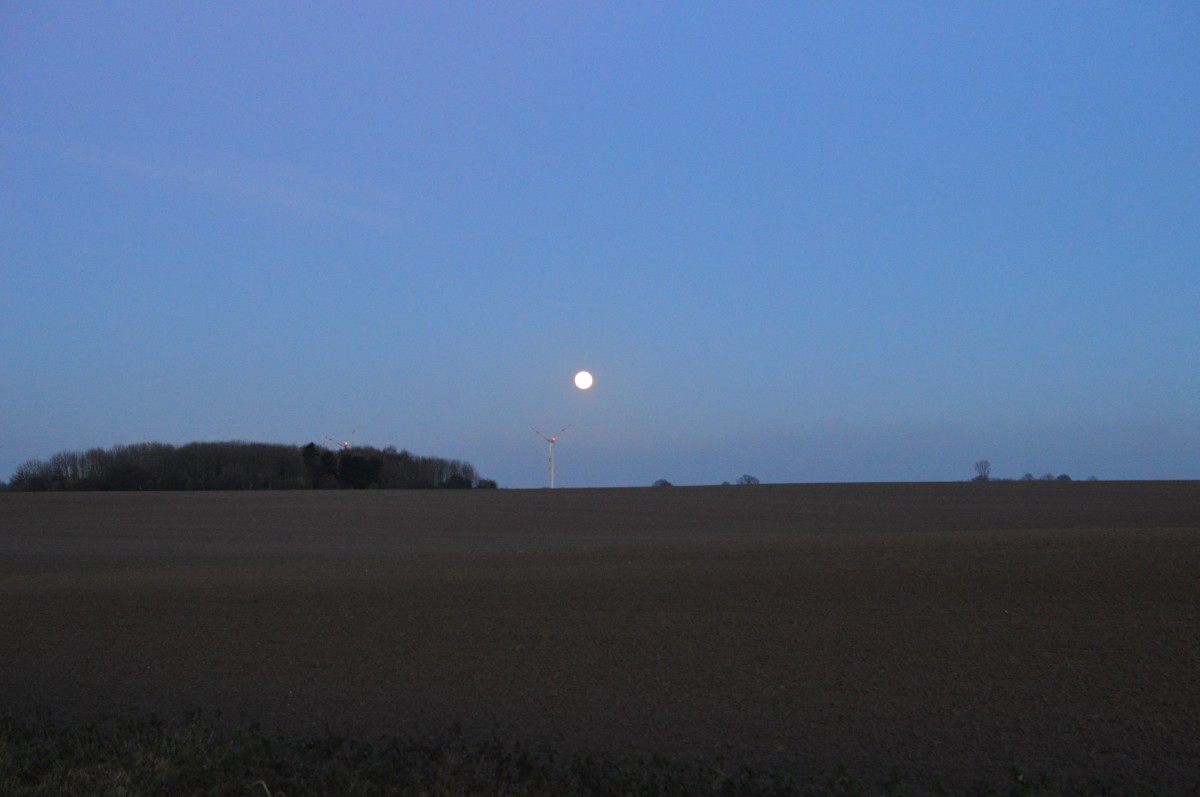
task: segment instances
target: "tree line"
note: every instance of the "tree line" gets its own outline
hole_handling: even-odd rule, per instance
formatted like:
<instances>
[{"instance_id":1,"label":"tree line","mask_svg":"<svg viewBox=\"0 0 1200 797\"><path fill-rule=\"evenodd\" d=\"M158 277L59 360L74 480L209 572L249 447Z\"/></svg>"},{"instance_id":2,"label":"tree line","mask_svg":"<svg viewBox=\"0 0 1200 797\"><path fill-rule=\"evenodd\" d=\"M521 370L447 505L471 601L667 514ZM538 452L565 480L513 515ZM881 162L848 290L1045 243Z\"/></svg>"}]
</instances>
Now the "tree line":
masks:
<instances>
[{"instance_id":1,"label":"tree line","mask_svg":"<svg viewBox=\"0 0 1200 797\"><path fill-rule=\"evenodd\" d=\"M987 460L982 460L974 464L976 475L971 481L978 482L1001 481L1014 481L1010 478L996 478L991 475L991 463ZM1056 475L1052 473L1047 473L1040 477L1035 477L1032 473L1026 472L1019 481L1049 481L1068 482L1073 480L1067 473ZM1096 476L1089 476L1087 481L1097 481Z\"/></svg>"},{"instance_id":2,"label":"tree line","mask_svg":"<svg viewBox=\"0 0 1200 797\"><path fill-rule=\"evenodd\" d=\"M9 489L33 491L58 490L245 490L268 489L367 489L496 488L496 482L481 478L470 462L418 455L391 446L381 449L365 446L332 450L310 443L304 446L236 441L220 442L194 442L179 446L153 442L57 453L48 460L32 459L19 466L9 481Z\"/></svg>"}]
</instances>

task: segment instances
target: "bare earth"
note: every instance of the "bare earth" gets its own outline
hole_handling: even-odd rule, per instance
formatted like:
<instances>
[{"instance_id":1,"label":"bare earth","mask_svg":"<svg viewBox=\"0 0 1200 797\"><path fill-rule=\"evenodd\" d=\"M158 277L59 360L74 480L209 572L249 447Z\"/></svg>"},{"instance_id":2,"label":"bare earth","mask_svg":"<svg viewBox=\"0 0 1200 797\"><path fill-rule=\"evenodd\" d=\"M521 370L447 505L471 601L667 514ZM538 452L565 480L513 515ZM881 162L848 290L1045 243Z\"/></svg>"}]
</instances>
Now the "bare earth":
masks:
<instances>
[{"instance_id":1,"label":"bare earth","mask_svg":"<svg viewBox=\"0 0 1200 797\"><path fill-rule=\"evenodd\" d=\"M1003 783L1012 765L1073 780L1185 794L1200 785L1200 482L815 485L607 490L56 494L0 493L0 711L22 716L48 711L65 722L134 711L176 718L189 709L290 734L410 735L460 724L468 735L499 734L567 751L649 751L767 765L784 760L828 772L843 764L868 783L898 766L909 783Z\"/></svg>"}]
</instances>

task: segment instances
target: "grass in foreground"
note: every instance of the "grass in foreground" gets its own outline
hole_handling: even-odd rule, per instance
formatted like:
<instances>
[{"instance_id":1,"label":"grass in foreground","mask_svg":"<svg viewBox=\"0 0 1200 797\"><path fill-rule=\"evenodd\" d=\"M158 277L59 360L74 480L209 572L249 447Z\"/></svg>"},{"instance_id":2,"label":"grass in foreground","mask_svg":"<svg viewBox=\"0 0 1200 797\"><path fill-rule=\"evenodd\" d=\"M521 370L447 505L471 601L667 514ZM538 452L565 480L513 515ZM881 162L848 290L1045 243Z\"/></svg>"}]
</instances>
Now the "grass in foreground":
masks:
<instances>
[{"instance_id":1,"label":"grass in foreground","mask_svg":"<svg viewBox=\"0 0 1200 797\"><path fill-rule=\"evenodd\" d=\"M649 756L620 759L587 756L559 757L550 752L501 741L470 742L455 730L440 736L407 740L383 738L371 743L331 734L300 741L266 733L256 727L224 732L194 719L172 725L158 720L116 719L80 727L60 727L47 720L31 722L0 716L0 794L16 797L141 797L151 795L210 795L214 797L274 797L408 795L427 797L487 795L518 797L608 795L651 795L673 797L682 795L844 797L863 795L949 794L935 784L910 788L898 775L884 783L864 784L843 771L834 775L798 777L795 772L762 772ZM984 784L965 793L973 795L1082 795L1114 793L1099 786L1064 791L1045 778L1032 778L1014 769L1011 782L1002 792Z\"/></svg>"}]
</instances>

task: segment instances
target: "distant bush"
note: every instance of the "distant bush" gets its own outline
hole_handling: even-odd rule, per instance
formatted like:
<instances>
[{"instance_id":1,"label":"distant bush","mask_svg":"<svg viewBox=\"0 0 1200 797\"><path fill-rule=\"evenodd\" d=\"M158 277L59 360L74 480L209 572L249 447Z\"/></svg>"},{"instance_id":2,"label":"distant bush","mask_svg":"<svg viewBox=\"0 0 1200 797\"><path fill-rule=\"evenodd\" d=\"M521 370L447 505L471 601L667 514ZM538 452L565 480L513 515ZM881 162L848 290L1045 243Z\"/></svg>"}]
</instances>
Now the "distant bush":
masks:
<instances>
[{"instance_id":1,"label":"distant bush","mask_svg":"<svg viewBox=\"0 0 1200 797\"><path fill-rule=\"evenodd\" d=\"M1056 476L1052 473L1047 473L1040 477L1035 477L1031 472L1027 472L1021 476L1019 480L1024 482L1041 481L1051 481L1068 482L1073 480L1068 474L1063 474ZM1096 477L1093 476L1088 478L1089 481L1097 481Z\"/></svg>"},{"instance_id":2,"label":"distant bush","mask_svg":"<svg viewBox=\"0 0 1200 797\"><path fill-rule=\"evenodd\" d=\"M661 478L652 483L652 487L671 487L674 485L666 479L661 479Z\"/></svg>"},{"instance_id":3,"label":"distant bush","mask_svg":"<svg viewBox=\"0 0 1200 797\"><path fill-rule=\"evenodd\" d=\"M755 476L748 474L744 474L736 480L735 484L742 485L756 485L760 484L760 480Z\"/></svg>"}]
</instances>

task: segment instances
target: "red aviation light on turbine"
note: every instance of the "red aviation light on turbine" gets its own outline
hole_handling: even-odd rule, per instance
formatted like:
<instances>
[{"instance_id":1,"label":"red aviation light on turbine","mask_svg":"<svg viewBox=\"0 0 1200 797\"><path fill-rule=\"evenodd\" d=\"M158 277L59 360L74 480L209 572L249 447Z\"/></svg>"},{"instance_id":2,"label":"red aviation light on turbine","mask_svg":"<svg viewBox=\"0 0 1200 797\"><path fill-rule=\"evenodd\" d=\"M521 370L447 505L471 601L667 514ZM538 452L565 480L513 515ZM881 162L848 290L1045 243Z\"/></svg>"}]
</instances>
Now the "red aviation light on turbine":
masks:
<instances>
[{"instance_id":1,"label":"red aviation light on turbine","mask_svg":"<svg viewBox=\"0 0 1200 797\"><path fill-rule=\"evenodd\" d=\"M348 449L351 445L351 440L361 427L360 425L355 427L355 428L346 439L339 441L327 435L323 438L334 447L344 450Z\"/></svg>"}]
</instances>

